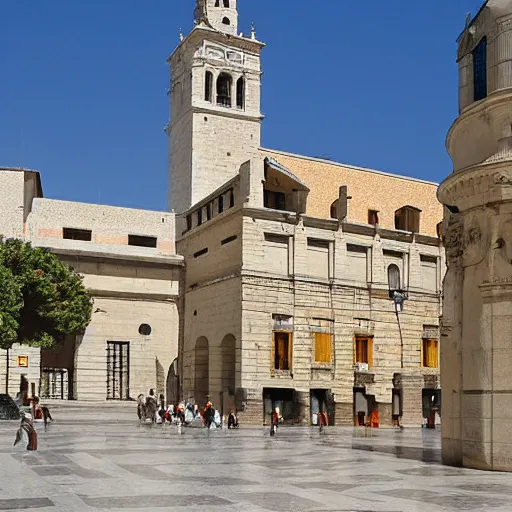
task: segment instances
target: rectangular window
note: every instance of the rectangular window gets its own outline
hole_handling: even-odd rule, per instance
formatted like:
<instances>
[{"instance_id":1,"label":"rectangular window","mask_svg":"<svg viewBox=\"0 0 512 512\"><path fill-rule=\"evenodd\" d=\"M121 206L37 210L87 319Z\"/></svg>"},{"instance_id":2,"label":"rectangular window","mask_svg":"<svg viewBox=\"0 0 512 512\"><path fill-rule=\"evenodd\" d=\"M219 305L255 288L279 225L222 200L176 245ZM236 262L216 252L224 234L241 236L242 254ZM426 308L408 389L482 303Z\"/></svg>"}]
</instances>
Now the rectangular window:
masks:
<instances>
[{"instance_id":1,"label":"rectangular window","mask_svg":"<svg viewBox=\"0 0 512 512\"><path fill-rule=\"evenodd\" d=\"M314 355L314 359L315 363L325 363L332 364L333 343L334 322L327 319L313 318L309 320L310 330L312 334Z\"/></svg>"},{"instance_id":2,"label":"rectangular window","mask_svg":"<svg viewBox=\"0 0 512 512\"><path fill-rule=\"evenodd\" d=\"M348 271L347 278L362 283L367 283L368 279L368 248L364 246L360 246L351 244L347 244Z\"/></svg>"},{"instance_id":3,"label":"rectangular window","mask_svg":"<svg viewBox=\"0 0 512 512\"><path fill-rule=\"evenodd\" d=\"M218 198L218 212L219 214L223 212L224 210L224 197L225 196L221 195Z\"/></svg>"},{"instance_id":4,"label":"rectangular window","mask_svg":"<svg viewBox=\"0 0 512 512\"><path fill-rule=\"evenodd\" d=\"M197 252L193 254L194 258L197 258L208 253L208 248L203 248L202 250L198 251Z\"/></svg>"},{"instance_id":5,"label":"rectangular window","mask_svg":"<svg viewBox=\"0 0 512 512\"><path fill-rule=\"evenodd\" d=\"M422 288L428 291L437 292L438 287L437 282L437 257L430 256L426 255L420 255L420 265L422 280Z\"/></svg>"},{"instance_id":6,"label":"rectangular window","mask_svg":"<svg viewBox=\"0 0 512 512\"><path fill-rule=\"evenodd\" d=\"M288 372L292 370L293 348L293 322L292 317L280 315L273 315L274 326L273 333L273 353L272 362L274 371L279 371Z\"/></svg>"},{"instance_id":7,"label":"rectangular window","mask_svg":"<svg viewBox=\"0 0 512 512\"><path fill-rule=\"evenodd\" d=\"M373 225L375 226L379 224L378 211L376 210L368 210L368 224Z\"/></svg>"},{"instance_id":8,"label":"rectangular window","mask_svg":"<svg viewBox=\"0 0 512 512\"><path fill-rule=\"evenodd\" d=\"M285 194L281 192L270 191L268 190L264 190L264 207L269 209L282 210L282 211L286 210L286 201Z\"/></svg>"},{"instance_id":9,"label":"rectangular window","mask_svg":"<svg viewBox=\"0 0 512 512\"><path fill-rule=\"evenodd\" d=\"M422 352L421 356L422 360L422 366L430 368L439 368L438 345L438 339L425 339L425 337L422 341Z\"/></svg>"},{"instance_id":10,"label":"rectangular window","mask_svg":"<svg viewBox=\"0 0 512 512\"><path fill-rule=\"evenodd\" d=\"M274 368L278 370L291 371L291 359L292 337L292 333L286 332L274 332L274 338L275 364Z\"/></svg>"},{"instance_id":11,"label":"rectangular window","mask_svg":"<svg viewBox=\"0 0 512 512\"><path fill-rule=\"evenodd\" d=\"M233 189L230 189L229 192L229 206L230 208L234 207L234 193Z\"/></svg>"},{"instance_id":12,"label":"rectangular window","mask_svg":"<svg viewBox=\"0 0 512 512\"><path fill-rule=\"evenodd\" d=\"M315 341L315 362L322 363L332 363L332 347L333 335L325 333L314 333Z\"/></svg>"},{"instance_id":13,"label":"rectangular window","mask_svg":"<svg viewBox=\"0 0 512 512\"><path fill-rule=\"evenodd\" d=\"M202 208L200 208L197 212L197 226L198 226L202 225L203 221L203 215Z\"/></svg>"},{"instance_id":14,"label":"rectangular window","mask_svg":"<svg viewBox=\"0 0 512 512\"><path fill-rule=\"evenodd\" d=\"M232 235L232 236L226 238L221 241L221 245L225 245L230 243L238 239L236 235Z\"/></svg>"},{"instance_id":15,"label":"rectangular window","mask_svg":"<svg viewBox=\"0 0 512 512\"><path fill-rule=\"evenodd\" d=\"M369 367L373 367L373 338L365 336L356 336L355 340L354 355L354 363L366 363Z\"/></svg>"},{"instance_id":16,"label":"rectangular window","mask_svg":"<svg viewBox=\"0 0 512 512\"><path fill-rule=\"evenodd\" d=\"M206 206L206 216L207 220L210 220L211 218L211 205L209 202Z\"/></svg>"},{"instance_id":17,"label":"rectangular window","mask_svg":"<svg viewBox=\"0 0 512 512\"><path fill-rule=\"evenodd\" d=\"M474 101L478 101L487 97L487 39L484 37L473 51L473 69L474 91Z\"/></svg>"},{"instance_id":18,"label":"rectangular window","mask_svg":"<svg viewBox=\"0 0 512 512\"><path fill-rule=\"evenodd\" d=\"M307 240L307 262L308 274L309 276L327 279L329 278L329 241L309 238Z\"/></svg>"},{"instance_id":19,"label":"rectangular window","mask_svg":"<svg viewBox=\"0 0 512 512\"><path fill-rule=\"evenodd\" d=\"M157 237L148 236L132 235L128 235L128 245L135 246L155 248L157 247Z\"/></svg>"},{"instance_id":20,"label":"rectangular window","mask_svg":"<svg viewBox=\"0 0 512 512\"><path fill-rule=\"evenodd\" d=\"M187 230L191 230L192 228L192 216L188 214L186 218Z\"/></svg>"},{"instance_id":21,"label":"rectangular window","mask_svg":"<svg viewBox=\"0 0 512 512\"><path fill-rule=\"evenodd\" d=\"M268 233L265 233L263 257L265 270L268 272L287 276L289 273L289 238L285 236Z\"/></svg>"},{"instance_id":22,"label":"rectangular window","mask_svg":"<svg viewBox=\"0 0 512 512\"><path fill-rule=\"evenodd\" d=\"M63 238L65 239L85 241L92 241L92 230L81 229L67 228L63 228Z\"/></svg>"}]
</instances>

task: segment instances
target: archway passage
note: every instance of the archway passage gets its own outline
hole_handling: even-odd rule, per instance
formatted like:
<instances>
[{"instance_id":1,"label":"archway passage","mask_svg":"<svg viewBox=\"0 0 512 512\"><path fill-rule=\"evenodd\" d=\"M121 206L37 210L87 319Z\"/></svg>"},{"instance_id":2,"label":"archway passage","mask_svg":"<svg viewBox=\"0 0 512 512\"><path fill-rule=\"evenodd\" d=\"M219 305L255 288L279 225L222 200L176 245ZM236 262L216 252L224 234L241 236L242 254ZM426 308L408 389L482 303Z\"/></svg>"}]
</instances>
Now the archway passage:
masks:
<instances>
[{"instance_id":1,"label":"archway passage","mask_svg":"<svg viewBox=\"0 0 512 512\"><path fill-rule=\"evenodd\" d=\"M204 337L197 338L195 349L194 382L194 389L195 401L201 407L204 405L209 394L209 346L208 339Z\"/></svg>"},{"instance_id":2,"label":"archway passage","mask_svg":"<svg viewBox=\"0 0 512 512\"><path fill-rule=\"evenodd\" d=\"M178 359L176 358L170 366L167 376L166 385L166 394L167 404L171 404L176 405L180 398L179 374L178 373Z\"/></svg>"},{"instance_id":3,"label":"archway passage","mask_svg":"<svg viewBox=\"0 0 512 512\"><path fill-rule=\"evenodd\" d=\"M228 334L223 339L221 343L221 379L222 409L225 415L228 413L230 409L234 409L235 405L236 368L236 340L233 334Z\"/></svg>"}]
</instances>

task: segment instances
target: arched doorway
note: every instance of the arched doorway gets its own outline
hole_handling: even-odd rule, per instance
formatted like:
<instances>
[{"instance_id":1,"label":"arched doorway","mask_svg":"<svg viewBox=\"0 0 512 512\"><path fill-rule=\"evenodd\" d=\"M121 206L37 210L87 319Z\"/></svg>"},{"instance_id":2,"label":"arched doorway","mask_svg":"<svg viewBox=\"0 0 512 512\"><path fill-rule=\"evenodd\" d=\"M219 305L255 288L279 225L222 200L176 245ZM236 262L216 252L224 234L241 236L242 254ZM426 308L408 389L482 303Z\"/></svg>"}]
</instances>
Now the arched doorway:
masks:
<instances>
[{"instance_id":1,"label":"arched doorway","mask_svg":"<svg viewBox=\"0 0 512 512\"><path fill-rule=\"evenodd\" d=\"M234 409L235 405L236 368L236 339L232 334L228 334L222 340L220 349L221 355L221 380L222 410L224 414L228 413L230 409Z\"/></svg>"},{"instance_id":2,"label":"arched doorway","mask_svg":"<svg viewBox=\"0 0 512 512\"><path fill-rule=\"evenodd\" d=\"M196 340L195 351L194 378L194 388L195 400L201 408L206 402L206 399L209 394L209 345L207 337L201 337Z\"/></svg>"},{"instance_id":3,"label":"arched doorway","mask_svg":"<svg viewBox=\"0 0 512 512\"><path fill-rule=\"evenodd\" d=\"M166 399L168 404L177 404L180 398L179 376L178 373L178 359L176 358L170 366L167 376L166 385Z\"/></svg>"}]
</instances>

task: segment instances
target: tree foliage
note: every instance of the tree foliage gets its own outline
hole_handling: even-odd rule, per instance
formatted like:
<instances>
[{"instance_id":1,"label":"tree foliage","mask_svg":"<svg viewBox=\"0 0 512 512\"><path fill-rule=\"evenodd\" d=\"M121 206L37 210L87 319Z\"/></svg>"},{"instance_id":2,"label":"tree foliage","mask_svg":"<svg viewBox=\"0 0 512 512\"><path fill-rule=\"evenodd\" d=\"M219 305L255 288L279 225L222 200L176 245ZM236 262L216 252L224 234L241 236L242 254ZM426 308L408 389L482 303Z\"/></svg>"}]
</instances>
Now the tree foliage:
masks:
<instances>
[{"instance_id":1,"label":"tree foliage","mask_svg":"<svg viewBox=\"0 0 512 512\"><path fill-rule=\"evenodd\" d=\"M92 298L82 283L82 277L70 267L62 263L56 256L45 249L32 247L30 243L14 239L0 241L0 348L10 348L14 342L45 348L51 348L63 342L66 335L78 334L84 331L90 321L92 310Z\"/></svg>"}]
</instances>

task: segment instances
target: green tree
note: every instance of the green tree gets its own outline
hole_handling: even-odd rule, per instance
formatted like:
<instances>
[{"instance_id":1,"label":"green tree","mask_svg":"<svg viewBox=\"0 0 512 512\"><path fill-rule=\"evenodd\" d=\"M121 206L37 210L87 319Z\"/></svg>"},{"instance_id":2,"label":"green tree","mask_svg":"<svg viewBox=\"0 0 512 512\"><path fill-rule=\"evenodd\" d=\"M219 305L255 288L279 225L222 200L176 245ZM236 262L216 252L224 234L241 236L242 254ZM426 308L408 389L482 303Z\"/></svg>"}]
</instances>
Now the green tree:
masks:
<instances>
[{"instance_id":1,"label":"green tree","mask_svg":"<svg viewBox=\"0 0 512 512\"><path fill-rule=\"evenodd\" d=\"M0 322L0 348L10 348L15 342L43 348L51 348L63 342L66 335L83 333L90 321L92 310L92 298L83 285L82 277L70 267L62 263L56 256L45 249L32 247L30 243L14 239L0 241Z\"/></svg>"}]
</instances>

